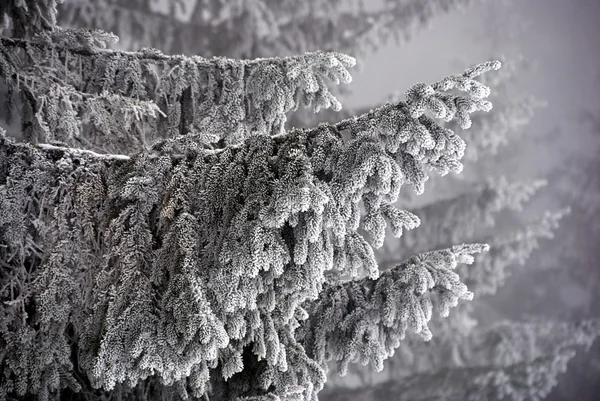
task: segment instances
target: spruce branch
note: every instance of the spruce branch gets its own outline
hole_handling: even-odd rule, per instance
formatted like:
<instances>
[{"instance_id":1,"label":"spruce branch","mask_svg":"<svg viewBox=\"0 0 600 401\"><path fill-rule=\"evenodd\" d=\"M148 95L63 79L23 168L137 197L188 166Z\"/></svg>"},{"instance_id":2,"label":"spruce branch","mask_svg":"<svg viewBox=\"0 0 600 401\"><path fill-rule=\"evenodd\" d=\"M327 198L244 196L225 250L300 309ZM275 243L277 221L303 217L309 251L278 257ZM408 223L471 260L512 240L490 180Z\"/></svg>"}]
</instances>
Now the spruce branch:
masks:
<instances>
[{"instance_id":1,"label":"spruce branch","mask_svg":"<svg viewBox=\"0 0 600 401\"><path fill-rule=\"evenodd\" d=\"M474 116L474 123L477 129L465 133L465 141L469 145L465 157L465 161L475 162L482 159L484 156L497 154L501 146L506 146L513 137L513 135L520 133L525 126L530 122L536 110L546 106L547 103L539 100L532 96L525 96L514 101L507 105L496 106L493 114L486 117L478 116Z\"/></svg>"},{"instance_id":2,"label":"spruce branch","mask_svg":"<svg viewBox=\"0 0 600 401\"><path fill-rule=\"evenodd\" d=\"M436 294L438 303L437 307L441 316L448 317L450 307L456 306L459 299L471 300L473 295L461 281L458 275L452 271L460 263L470 264L474 260L472 254L488 251L489 247L484 244L464 244L441 250L433 251L413 257L394 268L384 272L376 280L368 279L356 280L333 285L326 285L316 301L310 301L304 306L310 317L301 324L298 337L311 357L322 363L332 359L339 360L338 371L343 377L350 362L373 363L377 372L383 368L383 361L394 353L409 328L427 341L433 337L427 324L431 318L433 304L430 295Z\"/></svg>"},{"instance_id":3,"label":"spruce branch","mask_svg":"<svg viewBox=\"0 0 600 401\"><path fill-rule=\"evenodd\" d=\"M129 61L138 60L167 61L173 66L185 63L191 58L198 67L208 67L224 63L232 63L250 66L255 66L263 64L308 62L315 60L334 57L344 59L344 66L351 67L356 64L356 58L336 52L315 51L293 56L246 59L237 59L215 56L211 58L206 58L196 55L192 56L182 55L164 55L160 50L151 48L144 48L138 51L130 51L84 46L75 47L73 43L67 42L61 45L48 40L53 37L41 37L31 40L0 37L0 43L7 47L19 48L24 50L35 48L42 50L57 50L66 51L73 55L96 58L104 56L110 58L123 58ZM103 31L97 30L91 31L82 29L74 31L82 35L90 32L96 35L105 35Z\"/></svg>"},{"instance_id":4,"label":"spruce branch","mask_svg":"<svg viewBox=\"0 0 600 401\"><path fill-rule=\"evenodd\" d=\"M334 124L324 123L315 128L309 129L294 129L290 132L271 136L276 143L284 143L288 137L300 132L305 133L308 138L318 134L325 130L337 132L349 129L355 138L361 132L369 134L373 131L381 136L383 140L397 129L407 129L411 126L401 127L409 123L416 124L418 129L426 130L429 125L432 129L443 129L438 125L422 114L427 110L431 110L435 117L451 121L456 115L462 128L467 129L470 125L469 114L478 110L489 111L492 104L482 99L489 95L489 89L472 80L486 71L499 69L501 64L497 61L491 61L472 67L461 75L455 75L449 76L431 85L417 84L407 90L407 102L400 102L396 104L388 104L358 116L351 117ZM175 147L180 143L190 142L190 136L186 135L159 141L152 146L153 149L162 149L163 155L166 149ZM241 143L220 149L210 150L202 150L208 154L214 154L243 147L245 143ZM412 139L424 141L428 147L435 148L435 144L432 140L430 133L422 132L421 137ZM468 93L470 97L461 97L445 93L453 88L457 88ZM463 167L459 162L441 167L446 174L449 170L458 171ZM103 155L102 158L126 160L132 156L118 155ZM398 147L399 143L390 142L396 138L388 138L388 147L393 153ZM459 138L458 159L464 152L464 144ZM71 152L66 147L64 152ZM158 155L149 155L153 158Z\"/></svg>"},{"instance_id":5,"label":"spruce branch","mask_svg":"<svg viewBox=\"0 0 600 401\"><path fill-rule=\"evenodd\" d=\"M46 77L42 85L26 95L25 105L30 111L24 115L23 125L30 124L28 138L38 137L38 142L45 142L48 135L67 143L72 142L74 129L94 138L101 134L104 142L121 148L127 146L137 150L146 137L153 141L178 135L203 133L202 141L207 144L223 142L227 145L243 142L244 138L251 133L277 134L283 132L288 113L301 105L307 107L311 106L314 112L329 108L340 110L342 105L325 84L329 80L337 84L351 82L352 78L347 69L355 64L355 58L340 53L317 51L298 56L281 58L277 57L251 60L235 60L222 57L207 59L196 56L167 56L154 49L144 49L139 52L128 52L105 49L100 45L108 34L100 31L57 29L30 40L4 38L0 43L0 76L9 84L9 94L20 94L20 73L25 72L27 76L42 75ZM155 103L154 110L159 109L168 116L158 119L154 113L146 113L149 124L136 123L133 129L107 124L108 117L98 109L99 118L90 120L94 129L73 128L87 121L77 113L86 106L79 100L63 96L48 100L44 92L52 90L48 82L59 83L83 93L98 96L104 92L125 97L123 104L142 101ZM58 116L64 117L65 123L50 130L43 128ZM25 49L25 57L19 58L17 49ZM10 97L8 105L14 103Z\"/></svg>"}]
</instances>

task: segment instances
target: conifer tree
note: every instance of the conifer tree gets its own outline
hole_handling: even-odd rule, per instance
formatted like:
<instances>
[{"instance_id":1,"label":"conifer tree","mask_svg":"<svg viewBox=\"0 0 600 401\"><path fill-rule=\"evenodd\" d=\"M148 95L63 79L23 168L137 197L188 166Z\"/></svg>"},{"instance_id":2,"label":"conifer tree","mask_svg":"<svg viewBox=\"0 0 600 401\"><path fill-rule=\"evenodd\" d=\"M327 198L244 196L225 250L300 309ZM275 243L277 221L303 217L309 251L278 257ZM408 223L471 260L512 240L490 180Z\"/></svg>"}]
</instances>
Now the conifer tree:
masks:
<instances>
[{"instance_id":1,"label":"conifer tree","mask_svg":"<svg viewBox=\"0 0 600 401\"><path fill-rule=\"evenodd\" d=\"M221 32L219 41L203 42L196 40L188 40L190 35L181 34L186 29L173 28L173 37L178 38L169 42L177 47L189 43L211 51L214 45L219 46L221 52L238 51L245 51L249 57L255 57L269 55L277 46L284 53L290 51L290 46L301 45L322 44L321 48L344 49L351 43L345 39L349 37L354 38L347 50L362 53L369 48L376 47L384 41L363 41L356 35L350 35L349 30L361 31L362 25L365 21L371 24L376 29L377 24L372 22L379 17L387 17L389 22L394 18L403 23L395 25L387 24L386 29L395 29L397 33L410 33L416 26L432 17L436 13L419 13L417 7L408 7L406 2L396 2L394 12L387 16L382 13L375 14L375 19L368 20L370 15L366 10L359 8L352 10L341 7L342 3L327 2L327 15L316 15L319 11L306 18L307 14L298 13L299 8L290 7L278 8L279 4L275 4L268 7L273 16L269 23L256 23L256 21L266 20L265 13L245 13L238 9L235 24L228 20L218 28ZM518 211L520 206L514 206L497 204L494 209L490 209L492 200L502 188L512 186L513 196L527 196L527 185L532 185L531 192L544 181L532 181L531 184L525 183L508 183L501 177L495 182L501 187L497 188L489 182L483 186L487 190L480 190L482 186L477 185L477 190L455 198L456 206L445 209L443 204L448 204L447 200L437 204L433 204L413 210L423 221L419 233L412 231L406 232L398 244L388 241L384 245L383 252L376 250L375 254L380 262L380 268L385 268L383 254L392 256L389 260L392 266L397 262L417 252L406 247L406 243L412 240L421 241L425 238L436 238L440 234L435 223L440 223L448 234L460 239L447 240L448 244L459 241L463 234L472 233L478 226L472 222L479 220L473 216L478 216L491 227L494 221L492 213L499 214L498 220L508 220L506 213L502 213L503 208ZM511 102L495 108L495 112L490 115L480 116L475 116L475 124L481 129L465 131L462 136L469 145L466 150L463 160L471 162L482 162L498 151L500 147L508 144L509 134L518 133L531 117L536 108L540 107L543 103L532 97L524 97L516 99L511 93ZM524 261L534 248L535 240L531 242L534 237L527 242L527 246L520 248L515 248L519 241L512 242L512 248L504 246L502 251L492 252L496 258L486 257L485 266L490 267L494 266L495 275L479 274L480 278L486 281L490 289L487 293L491 295L498 286L502 284L505 273L510 273L513 262ZM448 335L452 337L459 330L469 330L474 321L470 316L473 312L470 304L463 304L454 314L454 318L450 321L440 321L436 330L438 334L437 338L448 329ZM506 63L500 74L483 76L484 82L493 85L498 93L501 84L509 82L509 77L517 72L517 63ZM152 24L139 25L142 29L132 33L130 29L131 24L121 22L114 26L114 30L132 37L136 40L147 40L143 38L144 32L154 32L146 28ZM464 220L452 228L453 218L448 219L438 216L434 216L434 222L428 221L424 209L434 209L438 211L448 211L442 214L447 217L460 210ZM286 35L290 40L286 40L283 47L278 39L285 30L291 26L287 22L303 20L296 25L310 28L294 32L294 35ZM458 186L454 182L445 178L441 180L429 180L430 193L432 185L439 184L445 186L434 192L445 193L445 189ZM115 2L111 11L120 10L117 16L106 23L133 17L133 13L129 10L124 10ZM422 344L419 339L412 345L410 338L401 345L400 350L413 350L415 355L423 355L415 349ZM238 39L231 41L221 33L234 27L233 36L242 35L246 45L238 46L242 41ZM172 24L176 18L159 15L155 12L150 12L146 9L147 15L152 16L163 24L166 18L171 18L170 25L177 27L179 23ZM227 15L227 5L214 3L213 6L216 14ZM560 248L564 250L561 254L572 253L573 245L561 239ZM412 359L413 355L403 355L403 362L398 364L404 367L399 371L405 371L413 364L405 362L407 357ZM312 1L313 11L306 9L301 12L309 13L324 8L316 1ZM435 10L435 2L423 2L418 5L429 10ZM460 201L471 199L473 207L470 211L475 214L468 214L468 206ZM396 248L400 245L401 254L390 252L386 249L392 245ZM71 24L76 23L79 14L71 12L69 19ZM426 249L435 248L434 241L425 241ZM302 116L303 121L310 121L315 119L308 113ZM507 253L507 249L520 249L520 259L515 258L519 253L512 252ZM428 343L428 354L436 354L435 348ZM187 21L188 26L192 25L195 17L201 15L197 13ZM340 115L347 116L352 114L352 110L342 110ZM240 23L241 20L254 18L254 23ZM361 35L375 32L375 29L362 30ZM331 118L325 110L325 117L321 111L322 120L326 120ZM537 231L542 236L551 236L551 232ZM448 11L459 3L447 3L450 7L442 11ZM502 36L504 37L507 31L505 22L502 26ZM575 252L579 261L586 252ZM295 123L299 122L297 113L290 118ZM524 235L524 229L516 230L515 235ZM75 10L81 6L77 3L68 3L75 6L71 10ZM481 210L476 207L475 202L482 202ZM528 265L537 266L537 260L533 260ZM88 12L93 9L87 6L88 17L95 17ZM344 27L344 22L353 22L350 26ZM262 29L263 33L259 35L252 35ZM210 12L203 11L206 19ZM389 367L393 365L394 360L389 360ZM330 29L335 22L337 29ZM402 98L397 96L393 101L398 101ZM324 24L325 19L329 19L330 23ZM141 16L139 8L135 13ZM404 192L404 198L411 194ZM202 24L194 26L197 30ZM241 35L242 31L251 33ZM464 175L459 175L455 177L460 179ZM487 177L487 171L481 175ZM560 216L562 212L558 212L555 216ZM590 284L594 280L585 280ZM481 287L488 288L481 282ZM105 13L98 13L98 15L108 15ZM195 11L199 10L196 3ZM404 35L406 40L410 35ZM502 7L508 5L503 2ZM483 195L478 199L476 195ZM520 184L523 188L518 190ZM309 20L311 25L306 25ZM577 242L582 244L582 239ZM456 314L461 313L461 318ZM512 19L509 23L515 23ZM203 34L203 38L209 36ZM340 91L345 87L339 87ZM477 294L483 294L479 290ZM495 27L490 25L491 30ZM336 43L335 47L330 45ZM487 78L492 80L486 82ZM265 34L269 30L269 35ZM387 369L388 371L397 369ZM553 220L545 220L549 222Z\"/></svg>"},{"instance_id":2,"label":"conifer tree","mask_svg":"<svg viewBox=\"0 0 600 401\"><path fill-rule=\"evenodd\" d=\"M342 53L318 51L297 56L248 60L166 55L150 47L134 52L105 48L117 36L98 30L63 28L56 24L57 1L9 0L0 5L0 17L12 35L0 37L0 75L8 90L7 112L19 111L23 142L0 133L0 350L0 399L121 399L314 400L326 381L327 361L337 360L342 373L351 362L371 363L379 369L410 329L428 340L432 335L428 326L434 306L443 317L461 301L473 296L454 269L474 261L473 254L488 250L487 244L462 244L415 255L380 275L373 251L382 245L388 223L397 237L420 224L417 216L393 206L404 183L422 194L429 170L443 175L460 172L466 143L439 121L457 120L463 130L471 126L470 113L490 110L489 88L474 79L501 66L497 61L483 63L431 84L418 83L408 90L404 101L389 103L363 115L311 128L284 130L286 114L299 106L340 109L340 104L326 86L326 80L348 83L355 59ZM353 278L348 281L328 280L324 273L331 269ZM370 235L369 244L358 228Z\"/></svg>"}]
</instances>

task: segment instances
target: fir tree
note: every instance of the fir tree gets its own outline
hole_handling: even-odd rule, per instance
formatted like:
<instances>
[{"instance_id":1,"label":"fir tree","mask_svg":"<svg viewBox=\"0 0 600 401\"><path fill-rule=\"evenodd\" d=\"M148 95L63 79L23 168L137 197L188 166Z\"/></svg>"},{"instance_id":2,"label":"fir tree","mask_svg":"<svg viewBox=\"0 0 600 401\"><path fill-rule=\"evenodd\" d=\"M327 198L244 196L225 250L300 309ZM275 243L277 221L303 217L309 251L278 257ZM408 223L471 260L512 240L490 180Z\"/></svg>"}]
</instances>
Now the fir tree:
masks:
<instances>
[{"instance_id":1,"label":"fir tree","mask_svg":"<svg viewBox=\"0 0 600 401\"><path fill-rule=\"evenodd\" d=\"M341 53L317 51L298 56L249 60L166 55L149 47L136 52L106 49L106 43L118 39L104 31L62 28L56 24L56 1L13 0L1 3L0 16L11 28L12 37L0 37L0 75L9 90L8 110L19 105L23 142L0 133L0 299L1 399L183 399L314 400L326 381L327 361L338 360L342 373L349 362L371 362L378 369L410 329L428 340L432 334L428 326L434 305L444 317L452 307L473 296L454 269L460 264L473 263L473 254L488 250L487 244L463 244L419 254L380 274L373 250L382 245L388 223L397 237L420 224L417 216L393 206L404 183L422 194L429 170L443 175L460 172L466 143L438 121L457 120L461 128L470 128L470 113L490 110L489 88L474 79L501 66L497 61L483 63L431 84L417 83L407 91L405 101L390 103L362 115L311 128L283 130L287 113L301 105L318 109L341 107L324 82L349 82L353 58ZM331 269L353 278L348 281L328 280L324 273ZM335 325L326 327L321 323L330 316ZM370 235L369 244L358 228Z\"/></svg>"}]
</instances>

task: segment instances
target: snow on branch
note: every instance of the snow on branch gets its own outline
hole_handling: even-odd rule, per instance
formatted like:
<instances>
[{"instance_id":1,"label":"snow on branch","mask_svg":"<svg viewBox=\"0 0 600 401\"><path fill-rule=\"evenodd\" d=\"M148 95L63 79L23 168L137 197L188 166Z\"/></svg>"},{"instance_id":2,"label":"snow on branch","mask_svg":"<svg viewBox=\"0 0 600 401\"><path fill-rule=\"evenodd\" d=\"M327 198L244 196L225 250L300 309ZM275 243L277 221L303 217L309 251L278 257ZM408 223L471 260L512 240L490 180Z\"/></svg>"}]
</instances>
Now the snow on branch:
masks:
<instances>
[{"instance_id":1,"label":"snow on branch","mask_svg":"<svg viewBox=\"0 0 600 401\"><path fill-rule=\"evenodd\" d=\"M394 353L409 328L427 341L432 337L427 324L432 316L432 294L437 295L438 309L441 316L448 317L450 308L457 305L459 299L470 300L473 296L453 270L460 263L471 264L474 259L472 254L486 251L490 248L484 244L465 244L442 250L433 251L413 257L394 268L386 271L376 280L368 279L357 280L326 286L316 301L310 301L304 306L310 317L301 324L299 337L310 355L318 361L339 360L339 375L345 375L349 362L372 363L377 371L383 370L383 361Z\"/></svg>"},{"instance_id":2,"label":"snow on branch","mask_svg":"<svg viewBox=\"0 0 600 401\"><path fill-rule=\"evenodd\" d=\"M437 368L405 376L399 379L381 382L376 385L352 390L352 396L367 401L393 400L410 401L424 401L457 399L469 401L493 401L501 399L522 400L543 400L557 384L558 376L566 371L567 364L574 356L578 347L588 350L600 333L599 320L588 320L578 322L531 322L527 323L511 322L503 322L483 330L476 330L456 343L451 341L436 348L435 359ZM334 392L329 392L326 398L331 401L346 400L349 391L337 388ZM459 364L452 355L461 354L464 358Z\"/></svg>"},{"instance_id":3,"label":"snow on branch","mask_svg":"<svg viewBox=\"0 0 600 401\"><path fill-rule=\"evenodd\" d=\"M353 137L373 135L381 139L390 153L396 153L399 148L406 149L408 156L404 162L413 165L418 160L427 160L428 156L436 161L428 166L444 175L450 171L459 172L463 165L458 161L464 153L465 143L451 131L442 127L432 119L423 113L428 109L436 117L450 122L455 116L464 130L470 126L469 114L477 110L490 111L491 103L483 99L489 95L489 89L480 85L474 78L487 71L500 69L500 62L493 61L480 64L468 70L464 74L448 76L432 85L416 84L407 90L407 101L394 104L387 104L360 116L355 116L341 121L335 124L323 124L311 129L295 129L290 132L272 136L274 140L279 143L286 141L288 136L300 132L304 133L309 137L318 135L327 129L336 132L349 129ZM164 153L182 143L193 143L197 137L184 135L156 142L151 148L160 149ZM229 149L233 150L245 145L241 143L222 149L202 150L208 154L215 154ZM457 88L468 93L470 97L464 97L451 94L446 91ZM125 159L126 155L107 155L103 158ZM440 157L439 151L446 147L449 154ZM424 171L416 167L415 173L421 176L425 175ZM414 188L419 194L423 191L421 183Z\"/></svg>"},{"instance_id":4,"label":"snow on branch","mask_svg":"<svg viewBox=\"0 0 600 401\"><path fill-rule=\"evenodd\" d=\"M208 145L222 142L228 145L241 143L248 135L260 133L275 135L283 132L288 113L301 106L312 108L314 112L330 108L339 111L342 105L327 87L327 80L338 84L351 82L352 78L348 71L357 61L352 57L341 53L317 51L296 56L241 60L218 57L208 59L197 56L165 55L155 49L143 49L138 52L121 51L102 48L105 41L114 37L101 31L64 29L57 27L50 32L43 32L31 39L0 38L0 76L8 85L7 115L12 111L16 96L20 95L25 108L22 117L29 131L25 133L25 140L36 142L63 141L73 148L74 138L82 137L95 146L119 148L133 153L148 147L146 143L185 134L202 134L201 141ZM114 109L97 107L91 111L84 101L85 95L98 96L105 92L123 97L122 105L132 108L128 103L149 102L156 104L135 120L129 118L123 126L107 123ZM161 117L157 118L155 109L159 109Z\"/></svg>"}]
</instances>

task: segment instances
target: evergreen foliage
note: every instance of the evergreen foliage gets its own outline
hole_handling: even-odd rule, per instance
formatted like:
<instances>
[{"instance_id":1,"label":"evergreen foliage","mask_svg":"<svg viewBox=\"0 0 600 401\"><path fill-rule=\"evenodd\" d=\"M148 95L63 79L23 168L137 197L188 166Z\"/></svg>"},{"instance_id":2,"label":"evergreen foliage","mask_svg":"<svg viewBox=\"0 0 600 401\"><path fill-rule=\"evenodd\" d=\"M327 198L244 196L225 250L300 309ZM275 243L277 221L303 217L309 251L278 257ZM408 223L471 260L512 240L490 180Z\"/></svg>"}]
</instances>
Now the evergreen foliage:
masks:
<instances>
[{"instance_id":1,"label":"evergreen foliage","mask_svg":"<svg viewBox=\"0 0 600 401\"><path fill-rule=\"evenodd\" d=\"M91 50L96 46L105 47L107 41L117 38L99 31L67 30L57 27L50 33L45 33L30 40L3 38L0 47L0 75L8 85L8 112L12 112L13 96L20 95L26 117L22 129L25 140L39 142L60 141L71 146L82 144L91 149L130 153L159 139L194 133L207 147L218 143L230 145L242 142L250 132L282 134L287 112L301 105L311 106L315 112L322 108L341 109L340 103L328 90L325 79L347 83L352 80L346 68L355 64L354 58L337 53L314 52L295 57L241 61L222 58L205 59L197 56L166 56L152 48L137 52L115 51L101 49ZM26 53L21 58L11 49L22 48Z\"/></svg>"},{"instance_id":2,"label":"evergreen foliage","mask_svg":"<svg viewBox=\"0 0 600 401\"><path fill-rule=\"evenodd\" d=\"M385 247L378 251L382 267L385 268L386 263L394 263L393 260L403 256L422 252L441 247L479 235L482 227L494 227L497 215L504 210L522 211L525 203L541 188L547 185L546 180L537 180L529 182L509 182L502 176L497 179L491 178L467 192L454 197L429 204L412 210L415 215L419 216L421 223L419 230L407 232L397 241L386 243Z\"/></svg>"},{"instance_id":3,"label":"evergreen foliage","mask_svg":"<svg viewBox=\"0 0 600 401\"><path fill-rule=\"evenodd\" d=\"M393 206L404 183L420 194L432 170L442 175L461 172L465 141L438 121L455 121L463 129L469 128L473 111L490 111L489 88L476 80L482 73L500 68L500 62L486 62L431 84L418 83L407 90L405 101L390 103L362 115L313 128L284 130L285 114L301 105L337 109L341 106L325 85L325 78L348 83L354 59L344 54L320 51L282 58L243 60L166 55L149 47L136 52L106 49L106 43L117 38L102 31L56 27L56 1L13 0L1 3L0 16L11 24L12 37L0 37L0 76L8 87L8 111L20 100L23 143L0 132L0 369L0 399L195 399L314 400L326 381L327 361L339 359L342 374L348 362L371 362L379 369L410 328L429 340L433 302L443 317L461 300L473 297L454 269L488 247L482 244L463 244L416 255L380 275L372 248L382 247L387 223L396 237L420 224L417 216ZM325 271L335 270L354 279L342 282L327 280ZM335 326L322 327L323 316L332 316ZM358 229L370 234L369 243Z\"/></svg>"}]
</instances>

